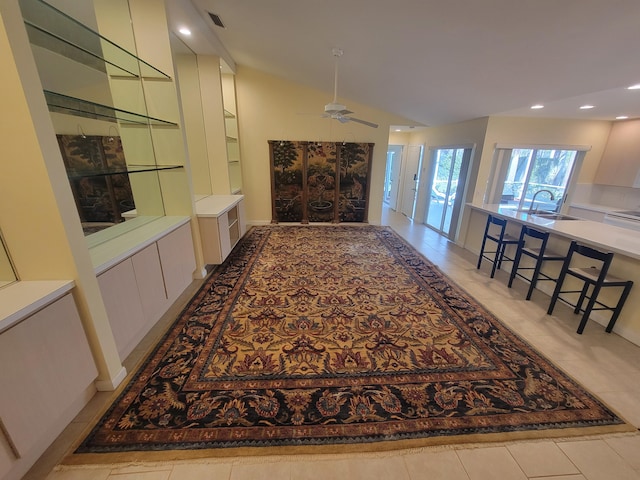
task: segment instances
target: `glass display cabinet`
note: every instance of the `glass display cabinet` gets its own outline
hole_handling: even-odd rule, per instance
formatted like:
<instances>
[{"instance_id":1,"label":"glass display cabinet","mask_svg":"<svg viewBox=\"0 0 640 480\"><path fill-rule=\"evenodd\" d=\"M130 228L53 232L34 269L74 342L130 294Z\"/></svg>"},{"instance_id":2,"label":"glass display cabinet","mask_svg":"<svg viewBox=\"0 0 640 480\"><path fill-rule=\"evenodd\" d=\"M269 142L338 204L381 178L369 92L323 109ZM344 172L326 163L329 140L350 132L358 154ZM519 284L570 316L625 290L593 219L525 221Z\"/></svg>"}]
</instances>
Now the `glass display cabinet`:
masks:
<instances>
[{"instance_id":1,"label":"glass display cabinet","mask_svg":"<svg viewBox=\"0 0 640 480\"><path fill-rule=\"evenodd\" d=\"M182 145L181 141L171 143L180 136L177 109L161 108L151 112L150 103L159 103L158 97L166 94L163 84L173 88L171 77L97 31L102 29L128 38L133 37L133 32L127 32L130 22L127 0L111 0L105 12L96 10L95 30L86 25L86 18L82 23L42 0L20 0L21 9L42 85L80 218L86 235L91 235L108 227L116 235L166 214L164 195L172 181L171 172L183 169L182 153L172 154L176 148L167 145ZM155 112L167 113L165 118ZM110 235L100 234L107 240Z\"/></svg>"}]
</instances>

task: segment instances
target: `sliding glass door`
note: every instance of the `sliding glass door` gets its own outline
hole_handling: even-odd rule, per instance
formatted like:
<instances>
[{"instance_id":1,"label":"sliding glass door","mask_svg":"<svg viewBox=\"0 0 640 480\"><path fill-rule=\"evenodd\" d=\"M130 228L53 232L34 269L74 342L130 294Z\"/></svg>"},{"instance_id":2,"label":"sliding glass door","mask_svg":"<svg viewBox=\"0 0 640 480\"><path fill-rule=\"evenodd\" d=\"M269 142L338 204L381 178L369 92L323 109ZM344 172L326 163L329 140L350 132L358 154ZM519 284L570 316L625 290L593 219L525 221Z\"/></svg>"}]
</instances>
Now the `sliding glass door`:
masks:
<instances>
[{"instance_id":1,"label":"sliding glass door","mask_svg":"<svg viewBox=\"0 0 640 480\"><path fill-rule=\"evenodd\" d=\"M427 204L425 223L432 228L451 238L454 236L457 223L463 199L463 191L471 155L471 148L439 148L433 150L430 175L430 191Z\"/></svg>"}]
</instances>

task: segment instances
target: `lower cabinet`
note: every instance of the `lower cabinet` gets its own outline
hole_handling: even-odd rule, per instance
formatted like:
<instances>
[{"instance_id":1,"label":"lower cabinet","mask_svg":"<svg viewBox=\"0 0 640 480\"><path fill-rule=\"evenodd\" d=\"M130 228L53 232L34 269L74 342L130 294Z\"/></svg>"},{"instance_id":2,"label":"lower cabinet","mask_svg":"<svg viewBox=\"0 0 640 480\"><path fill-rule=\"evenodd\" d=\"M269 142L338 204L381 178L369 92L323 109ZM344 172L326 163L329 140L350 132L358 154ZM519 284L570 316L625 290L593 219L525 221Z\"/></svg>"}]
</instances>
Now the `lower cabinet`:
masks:
<instances>
[{"instance_id":1,"label":"lower cabinet","mask_svg":"<svg viewBox=\"0 0 640 480\"><path fill-rule=\"evenodd\" d=\"M213 265L221 264L246 232L246 222L244 216L244 197L240 195L230 196L210 196L196 203L196 207L198 218L200 235L202 240L203 254L205 263Z\"/></svg>"},{"instance_id":2,"label":"lower cabinet","mask_svg":"<svg viewBox=\"0 0 640 480\"><path fill-rule=\"evenodd\" d=\"M159 256L160 257L164 283L169 304L172 304L183 292L193 279L193 274L196 268L195 256L193 252L193 239L190 226L191 225L187 224L168 235L158 240L157 244Z\"/></svg>"},{"instance_id":3,"label":"lower cabinet","mask_svg":"<svg viewBox=\"0 0 640 480\"><path fill-rule=\"evenodd\" d=\"M95 392L93 382L97 376L97 371L73 297L69 293L13 326L0 335L0 409L0 478L21 478L36 460L65 428Z\"/></svg>"},{"instance_id":4,"label":"lower cabinet","mask_svg":"<svg viewBox=\"0 0 640 480\"><path fill-rule=\"evenodd\" d=\"M185 224L98 276L98 281L107 313L121 360L125 359L192 281L194 271L196 266L190 224Z\"/></svg>"}]
</instances>

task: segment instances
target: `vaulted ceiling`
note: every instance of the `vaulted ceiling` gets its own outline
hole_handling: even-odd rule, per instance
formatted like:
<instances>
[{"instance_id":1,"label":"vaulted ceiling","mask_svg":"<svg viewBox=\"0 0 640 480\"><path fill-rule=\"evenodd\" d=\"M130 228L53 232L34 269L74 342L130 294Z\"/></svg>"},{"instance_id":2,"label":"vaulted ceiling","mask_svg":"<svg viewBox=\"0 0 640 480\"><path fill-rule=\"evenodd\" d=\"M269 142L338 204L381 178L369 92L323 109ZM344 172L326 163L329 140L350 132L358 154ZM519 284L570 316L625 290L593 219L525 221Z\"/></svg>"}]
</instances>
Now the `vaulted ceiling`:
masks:
<instances>
[{"instance_id":1,"label":"vaulted ceiling","mask_svg":"<svg viewBox=\"0 0 640 480\"><path fill-rule=\"evenodd\" d=\"M613 120L618 115L640 118L640 90L628 90L629 85L640 84L640 0L225 0L173 0L168 2L181 10L181 19L172 16L173 27L188 20L186 12L191 9L199 17L190 19L195 29L191 44L209 45L232 64L246 65L289 80L327 91L329 102L333 92L333 46L345 51L339 62L339 97L363 103L410 119L417 125L440 125L491 115L512 115ZM209 13L219 16L225 28L214 25ZM544 104L544 109L530 110L533 104ZM594 105L591 110L579 110L585 104Z\"/></svg>"}]
</instances>

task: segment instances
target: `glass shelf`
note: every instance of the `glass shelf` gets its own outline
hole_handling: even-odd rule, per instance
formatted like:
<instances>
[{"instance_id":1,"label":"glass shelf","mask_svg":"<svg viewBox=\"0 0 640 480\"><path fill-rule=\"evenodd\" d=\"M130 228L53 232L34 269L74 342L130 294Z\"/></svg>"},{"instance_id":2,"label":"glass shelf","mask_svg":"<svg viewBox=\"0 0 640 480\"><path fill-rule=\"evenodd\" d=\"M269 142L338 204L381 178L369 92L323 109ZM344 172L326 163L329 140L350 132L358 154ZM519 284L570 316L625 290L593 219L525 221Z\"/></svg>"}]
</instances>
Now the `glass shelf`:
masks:
<instances>
[{"instance_id":1,"label":"glass shelf","mask_svg":"<svg viewBox=\"0 0 640 480\"><path fill-rule=\"evenodd\" d=\"M144 172L151 172L169 170L180 169L184 167L180 165L162 165L158 166L154 165L129 165L125 168L118 167L116 168L107 168L87 170L86 171L80 170L68 169L67 172L68 178L73 179L78 179L90 177L101 177L122 174L130 174Z\"/></svg>"},{"instance_id":2,"label":"glass shelf","mask_svg":"<svg viewBox=\"0 0 640 480\"><path fill-rule=\"evenodd\" d=\"M236 118L236 116L232 113L229 111L225 109L224 112L224 117L227 118Z\"/></svg>"},{"instance_id":3,"label":"glass shelf","mask_svg":"<svg viewBox=\"0 0 640 480\"><path fill-rule=\"evenodd\" d=\"M226 141L230 143L237 143L238 139L234 137L230 136L226 136Z\"/></svg>"},{"instance_id":4,"label":"glass shelf","mask_svg":"<svg viewBox=\"0 0 640 480\"><path fill-rule=\"evenodd\" d=\"M102 72L107 72L107 65L114 67L120 76L136 78L153 78L170 80L170 76L161 71L59 10L41 0L19 0L24 20L31 43L77 61Z\"/></svg>"},{"instance_id":5,"label":"glass shelf","mask_svg":"<svg viewBox=\"0 0 640 480\"><path fill-rule=\"evenodd\" d=\"M45 90L44 92L49 111L94 119L115 122L119 122L123 124L165 126L169 126L176 127L176 123L142 115L108 106L69 96Z\"/></svg>"}]
</instances>

